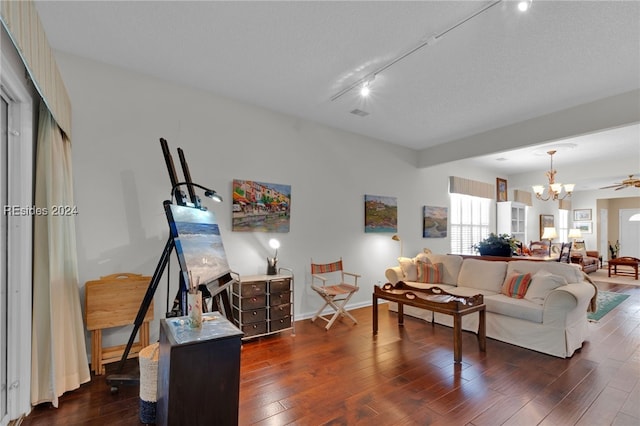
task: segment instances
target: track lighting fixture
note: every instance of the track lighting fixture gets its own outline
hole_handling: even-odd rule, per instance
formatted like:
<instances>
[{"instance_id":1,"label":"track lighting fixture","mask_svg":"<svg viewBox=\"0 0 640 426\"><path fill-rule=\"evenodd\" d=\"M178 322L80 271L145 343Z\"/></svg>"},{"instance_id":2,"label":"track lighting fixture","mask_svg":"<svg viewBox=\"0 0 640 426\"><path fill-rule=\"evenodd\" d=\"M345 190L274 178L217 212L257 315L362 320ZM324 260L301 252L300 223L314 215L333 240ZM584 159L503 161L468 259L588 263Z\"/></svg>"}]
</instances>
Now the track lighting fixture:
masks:
<instances>
[{"instance_id":1,"label":"track lighting fixture","mask_svg":"<svg viewBox=\"0 0 640 426\"><path fill-rule=\"evenodd\" d=\"M360 95L364 97L370 94L370 83L376 75L384 71L398 62L427 46L433 45L448 33L454 30L503 1L504 0L495 0L468 16L445 29L422 39L415 47L403 52L388 62L384 64L365 77L358 80L347 86L331 97L331 101L335 101L347 93L353 90L359 89ZM528 0L529 6L532 0Z\"/></svg>"},{"instance_id":2,"label":"track lighting fixture","mask_svg":"<svg viewBox=\"0 0 640 426\"><path fill-rule=\"evenodd\" d=\"M522 12L525 12L529 10L532 4L532 0L523 0L518 2L518 10Z\"/></svg>"}]
</instances>

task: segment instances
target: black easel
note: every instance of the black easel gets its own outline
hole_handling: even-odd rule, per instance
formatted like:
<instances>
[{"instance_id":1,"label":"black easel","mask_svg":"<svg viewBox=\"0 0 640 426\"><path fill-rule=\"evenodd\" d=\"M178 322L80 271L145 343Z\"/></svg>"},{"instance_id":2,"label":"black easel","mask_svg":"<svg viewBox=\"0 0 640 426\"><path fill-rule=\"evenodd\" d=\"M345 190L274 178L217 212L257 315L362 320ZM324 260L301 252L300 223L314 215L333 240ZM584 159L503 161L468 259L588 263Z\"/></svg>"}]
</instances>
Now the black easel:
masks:
<instances>
[{"instance_id":1,"label":"black easel","mask_svg":"<svg viewBox=\"0 0 640 426\"><path fill-rule=\"evenodd\" d=\"M123 373L124 365L127 359L136 336L150 306L165 269L169 262L171 253L175 248L174 238L170 233L144 297L134 322L134 326L118 366L116 374L109 375L106 379L111 388L111 392L116 393L120 385L130 385L139 383L139 370L133 375ZM185 179L185 184L188 188L191 202L191 206L187 203L185 194L179 189L179 184L171 155L169 151L167 142L164 138L160 138L161 144L172 186L172 195L176 200L177 205L200 208L200 200L196 195L193 188L190 173L182 149L178 149ZM231 306L227 289L233 280L229 272L218 279L218 286L212 293L212 304L215 310L222 310L230 321L233 321ZM166 316L181 316L186 314L187 308L187 272L181 268L177 298L178 306L168 312ZM167 200L162 203L169 220L171 214L170 207L172 203Z\"/></svg>"}]
</instances>

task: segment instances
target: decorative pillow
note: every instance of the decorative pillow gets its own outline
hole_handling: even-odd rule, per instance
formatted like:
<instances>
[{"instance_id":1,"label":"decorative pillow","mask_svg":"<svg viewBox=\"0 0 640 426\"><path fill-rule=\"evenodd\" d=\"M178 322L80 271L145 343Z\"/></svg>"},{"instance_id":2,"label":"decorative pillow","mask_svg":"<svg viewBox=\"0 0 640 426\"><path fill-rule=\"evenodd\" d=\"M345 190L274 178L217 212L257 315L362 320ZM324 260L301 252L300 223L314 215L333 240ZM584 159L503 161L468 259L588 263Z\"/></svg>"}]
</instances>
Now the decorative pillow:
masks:
<instances>
[{"instance_id":1,"label":"decorative pillow","mask_svg":"<svg viewBox=\"0 0 640 426\"><path fill-rule=\"evenodd\" d=\"M532 278L530 273L523 274L515 273L508 276L505 280L502 287L501 293L508 296L513 298L522 299L525 295L530 284Z\"/></svg>"},{"instance_id":2,"label":"decorative pillow","mask_svg":"<svg viewBox=\"0 0 640 426\"><path fill-rule=\"evenodd\" d=\"M542 306L548 294L553 290L561 286L567 285L568 283L565 277L552 274L551 272L544 270L540 270L532 276L532 280L524 296L525 299Z\"/></svg>"},{"instance_id":3,"label":"decorative pillow","mask_svg":"<svg viewBox=\"0 0 640 426\"><path fill-rule=\"evenodd\" d=\"M584 242L574 242L572 246L571 252L572 256L574 254L580 254L583 258L587 257L586 248Z\"/></svg>"},{"instance_id":4,"label":"decorative pillow","mask_svg":"<svg viewBox=\"0 0 640 426\"><path fill-rule=\"evenodd\" d=\"M414 263L422 262L427 263L432 263L428 256L428 254L423 252L416 255L417 256L413 259Z\"/></svg>"},{"instance_id":5,"label":"decorative pillow","mask_svg":"<svg viewBox=\"0 0 640 426\"><path fill-rule=\"evenodd\" d=\"M418 262L417 265L418 275L417 282L426 283L441 283L443 275L443 264L439 263L431 264L433 263Z\"/></svg>"},{"instance_id":6,"label":"decorative pillow","mask_svg":"<svg viewBox=\"0 0 640 426\"><path fill-rule=\"evenodd\" d=\"M398 261L403 273L405 281L416 282L417 280L417 269L413 259L404 257L398 257Z\"/></svg>"}]
</instances>

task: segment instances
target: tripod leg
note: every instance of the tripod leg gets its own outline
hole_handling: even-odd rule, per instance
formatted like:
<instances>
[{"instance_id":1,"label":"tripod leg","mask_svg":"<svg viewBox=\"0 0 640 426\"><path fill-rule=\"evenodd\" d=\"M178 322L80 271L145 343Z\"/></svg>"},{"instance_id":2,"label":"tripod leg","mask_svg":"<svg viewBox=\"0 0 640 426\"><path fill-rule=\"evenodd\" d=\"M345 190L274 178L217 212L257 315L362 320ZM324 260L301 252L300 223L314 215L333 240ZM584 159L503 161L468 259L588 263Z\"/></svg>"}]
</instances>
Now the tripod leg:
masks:
<instances>
[{"instance_id":1,"label":"tripod leg","mask_svg":"<svg viewBox=\"0 0 640 426\"><path fill-rule=\"evenodd\" d=\"M124 351L118 367L118 372L122 371L138 331L143 322L153 298L165 268L169 260L170 254L174 247L174 240L170 237L167 242L159 262L153 275L146 293L140 306L138 313L134 322L134 327L130 336L128 342Z\"/></svg>"}]
</instances>

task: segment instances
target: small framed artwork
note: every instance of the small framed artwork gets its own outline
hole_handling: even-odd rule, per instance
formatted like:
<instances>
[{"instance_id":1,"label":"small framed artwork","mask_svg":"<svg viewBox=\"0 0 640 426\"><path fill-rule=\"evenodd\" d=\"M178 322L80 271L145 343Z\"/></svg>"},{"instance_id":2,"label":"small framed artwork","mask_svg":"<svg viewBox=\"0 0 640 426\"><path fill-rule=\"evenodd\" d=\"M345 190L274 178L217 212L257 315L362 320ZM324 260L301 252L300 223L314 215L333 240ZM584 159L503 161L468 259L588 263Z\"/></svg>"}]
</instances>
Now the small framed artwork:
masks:
<instances>
[{"instance_id":1,"label":"small framed artwork","mask_svg":"<svg viewBox=\"0 0 640 426\"><path fill-rule=\"evenodd\" d=\"M496 200L499 202L508 201L507 192L507 180L500 178L496 178Z\"/></svg>"},{"instance_id":2,"label":"small framed artwork","mask_svg":"<svg viewBox=\"0 0 640 426\"><path fill-rule=\"evenodd\" d=\"M590 221L577 221L579 222L573 221L573 226L581 231L581 233L586 233L591 234L592 232L592 222Z\"/></svg>"},{"instance_id":3,"label":"small framed artwork","mask_svg":"<svg viewBox=\"0 0 640 426\"><path fill-rule=\"evenodd\" d=\"M447 213L449 208L445 207L423 206L423 238L443 238L447 237L448 214Z\"/></svg>"},{"instance_id":4,"label":"small framed artwork","mask_svg":"<svg viewBox=\"0 0 640 426\"><path fill-rule=\"evenodd\" d=\"M547 227L554 227L554 217L553 215L541 214L540 217L540 239L542 239L542 236L544 232L544 228Z\"/></svg>"},{"instance_id":5,"label":"small framed artwork","mask_svg":"<svg viewBox=\"0 0 640 426\"><path fill-rule=\"evenodd\" d=\"M574 216L573 220L576 221L591 221L592 219L592 210L590 209L574 209Z\"/></svg>"},{"instance_id":6,"label":"small framed artwork","mask_svg":"<svg viewBox=\"0 0 640 426\"><path fill-rule=\"evenodd\" d=\"M365 233L372 233L397 232L397 201L396 197L371 195L364 195L365 219Z\"/></svg>"},{"instance_id":7,"label":"small framed artwork","mask_svg":"<svg viewBox=\"0 0 640 426\"><path fill-rule=\"evenodd\" d=\"M233 179L232 231L265 232L286 233L290 231L291 185L270 183L247 180Z\"/></svg>"}]
</instances>

